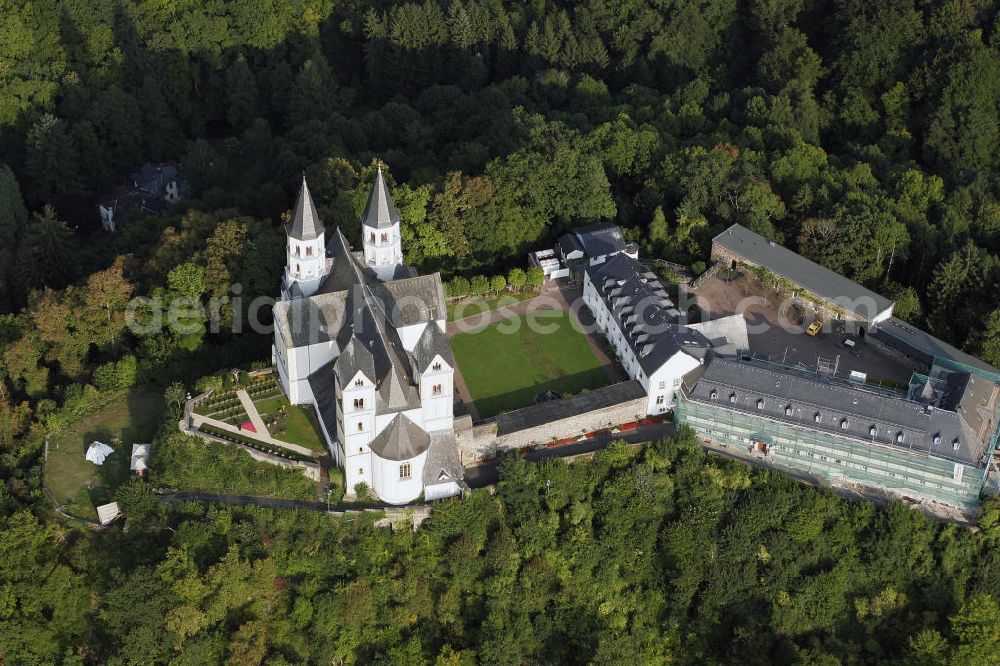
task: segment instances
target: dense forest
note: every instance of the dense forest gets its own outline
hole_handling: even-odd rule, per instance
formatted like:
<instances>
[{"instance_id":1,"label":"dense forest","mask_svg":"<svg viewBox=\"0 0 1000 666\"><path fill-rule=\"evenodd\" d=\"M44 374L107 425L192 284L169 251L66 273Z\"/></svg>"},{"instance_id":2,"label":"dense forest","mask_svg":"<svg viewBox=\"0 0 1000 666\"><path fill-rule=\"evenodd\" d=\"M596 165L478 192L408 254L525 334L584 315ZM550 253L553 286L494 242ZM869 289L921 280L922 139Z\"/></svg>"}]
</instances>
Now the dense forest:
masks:
<instances>
[{"instance_id":1,"label":"dense forest","mask_svg":"<svg viewBox=\"0 0 1000 666\"><path fill-rule=\"evenodd\" d=\"M315 516L249 510L148 507L140 488L128 529L87 536L61 524L44 497L40 473L46 437L137 384L155 386L172 410L222 368L266 360L267 336L231 334L231 323L246 321L253 297L276 294L283 260L282 223L304 172L323 217L355 241L374 168L385 165L403 221L407 262L450 278L524 267L524 256L573 226L613 219L651 256L703 268L712 235L737 221L897 300L897 315L1000 365L1000 5L989 0L665 0L342 2L323 0L0 0L0 543L0 660L6 663L329 662L337 663L794 662L986 663L998 655L996 535L934 525L896 506L851 505L776 477L702 459L690 446L664 443L634 457L619 450L584 466L506 464L500 494L444 505L417 535L387 533ZM133 217L114 235L100 230L95 202L144 162L179 163L189 196L162 216ZM187 309L183 327L127 330L125 304L138 295L165 303L225 301L218 313Z\"/></svg>"},{"instance_id":2,"label":"dense forest","mask_svg":"<svg viewBox=\"0 0 1000 666\"><path fill-rule=\"evenodd\" d=\"M375 529L365 518L338 520L320 513L183 504L165 507L136 499L128 503L129 527L87 537L21 510L0 518L0 652L5 663L208 664L382 664L396 666L487 664L883 664L949 666L996 664L999 654L1000 510L988 511L980 535L958 526L937 524L897 502L884 509L799 485L783 475L704 455L689 432L639 450L614 444L586 463L504 461L496 496L483 491L438 505L419 531Z\"/></svg>"}]
</instances>

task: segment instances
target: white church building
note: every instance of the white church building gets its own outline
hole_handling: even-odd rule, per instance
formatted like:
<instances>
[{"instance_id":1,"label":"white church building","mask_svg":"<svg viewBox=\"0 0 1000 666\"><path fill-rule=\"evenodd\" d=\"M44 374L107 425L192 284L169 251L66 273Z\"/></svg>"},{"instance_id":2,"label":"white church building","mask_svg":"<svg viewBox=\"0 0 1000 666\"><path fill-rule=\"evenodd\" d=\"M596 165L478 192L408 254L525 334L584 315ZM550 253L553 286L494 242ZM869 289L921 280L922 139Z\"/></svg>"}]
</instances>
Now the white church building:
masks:
<instances>
[{"instance_id":1,"label":"white church building","mask_svg":"<svg viewBox=\"0 0 1000 666\"><path fill-rule=\"evenodd\" d=\"M459 494L463 476L453 429L453 377L455 362L445 330L446 310L440 274L421 276L403 263L399 216L380 168L362 220L362 250L354 252L338 226L330 235L329 242L304 178L291 220L287 227L286 264L280 300L274 307L275 328L272 357L282 389L293 404L314 406L331 456L345 471L346 489L350 495L361 482L384 502L403 505L423 495L428 500Z\"/></svg>"}]
</instances>

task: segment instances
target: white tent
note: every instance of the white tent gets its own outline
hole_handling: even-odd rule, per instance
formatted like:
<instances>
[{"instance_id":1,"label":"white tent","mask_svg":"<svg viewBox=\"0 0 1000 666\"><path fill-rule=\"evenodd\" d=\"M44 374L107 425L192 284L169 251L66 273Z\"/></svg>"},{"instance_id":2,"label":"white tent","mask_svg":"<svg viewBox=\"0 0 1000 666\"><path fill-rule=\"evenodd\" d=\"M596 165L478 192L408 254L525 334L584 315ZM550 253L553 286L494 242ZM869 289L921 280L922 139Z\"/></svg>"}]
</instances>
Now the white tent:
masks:
<instances>
[{"instance_id":1,"label":"white tent","mask_svg":"<svg viewBox=\"0 0 1000 666\"><path fill-rule=\"evenodd\" d=\"M117 518L120 514L120 510L117 502L111 502L111 503L98 506L97 510L99 521L102 525L107 525Z\"/></svg>"},{"instance_id":2,"label":"white tent","mask_svg":"<svg viewBox=\"0 0 1000 666\"><path fill-rule=\"evenodd\" d=\"M130 465L130 470L139 473L145 472L150 451L151 444L133 444L132 449Z\"/></svg>"},{"instance_id":3,"label":"white tent","mask_svg":"<svg viewBox=\"0 0 1000 666\"><path fill-rule=\"evenodd\" d=\"M114 452L114 449L106 444L98 441L93 441L87 451L86 456L87 460L99 466L103 464L108 455Z\"/></svg>"}]
</instances>

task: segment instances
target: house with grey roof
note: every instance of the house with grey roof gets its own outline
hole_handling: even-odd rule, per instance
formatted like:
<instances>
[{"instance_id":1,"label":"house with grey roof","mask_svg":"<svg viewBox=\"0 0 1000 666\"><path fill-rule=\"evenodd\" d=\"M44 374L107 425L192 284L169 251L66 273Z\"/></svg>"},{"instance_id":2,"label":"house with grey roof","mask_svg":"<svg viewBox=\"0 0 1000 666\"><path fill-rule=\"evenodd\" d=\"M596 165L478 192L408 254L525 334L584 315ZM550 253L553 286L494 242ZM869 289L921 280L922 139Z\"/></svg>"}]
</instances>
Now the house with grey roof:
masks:
<instances>
[{"instance_id":1,"label":"house with grey roof","mask_svg":"<svg viewBox=\"0 0 1000 666\"><path fill-rule=\"evenodd\" d=\"M741 314L700 325L687 325L686 320L676 308L655 273L627 254L621 253L611 257L605 262L588 266L583 273L583 297L599 328L611 345L630 378L638 381L647 394L647 414L661 414L673 408L674 394L684 375L701 364L710 350L715 349L717 353L732 354L746 348L746 324Z\"/></svg>"},{"instance_id":2,"label":"house with grey roof","mask_svg":"<svg viewBox=\"0 0 1000 666\"><path fill-rule=\"evenodd\" d=\"M338 226L329 238L304 178L286 233L286 263L280 300L274 307L275 330L272 358L281 387L292 403L314 406L331 456L344 468L348 493L363 482L383 501L400 505L420 497L435 499L460 493L463 475L454 435L453 388L455 362L445 330L446 311L440 274L421 276L403 264L399 215L380 169L362 219L362 250L354 252Z\"/></svg>"},{"instance_id":3,"label":"house with grey roof","mask_svg":"<svg viewBox=\"0 0 1000 666\"><path fill-rule=\"evenodd\" d=\"M159 215L166 211L171 204L180 200L184 193L177 166L172 164L157 164L145 163L139 170L129 174L127 184L121 186L98 201L98 210L103 228L108 231L116 231L127 217L132 214Z\"/></svg>"},{"instance_id":4,"label":"house with grey roof","mask_svg":"<svg viewBox=\"0 0 1000 666\"><path fill-rule=\"evenodd\" d=\"M806 293L816 309L823 309L850 323L862 333L892 317L894 302L833 271L826 268L738 224L734 224L713 239L711 254L713 262L722 262L729 267L735 268L742 264L749 266L764 268Z\"/></svg>"},{"instance_id":5,"label":"house with grey roof","mask_svg":"<svg viewBox=\"0 0 1000 666\"><path fill-rule=\"evenodd\" d=\"M676 398L675 421L690 427L708 441L731 447L774 465L806 473L835 483L878 489L894 495L966 508L976 506L996 444L1000 410L1000 388L996 378L972 369L935 364L927 376L916 376L908 392L894 391L840 379L836 376L780 366L751 358L710 356L705 363L686 375Z\"/></svg>"},{"instance_id":6,"label":"house with grey roof","mask_svg":"<svg viewBox=\"0 0 1000 666\"><path fill-rule=\"evenodd\" d=\"M603 222L572 230L558 239L555 249L564 265L569 267L601 264L617 254L625 254L638 260L638 246L625 240L619 225L609 222Z\"/></svg>"}]
</instances>

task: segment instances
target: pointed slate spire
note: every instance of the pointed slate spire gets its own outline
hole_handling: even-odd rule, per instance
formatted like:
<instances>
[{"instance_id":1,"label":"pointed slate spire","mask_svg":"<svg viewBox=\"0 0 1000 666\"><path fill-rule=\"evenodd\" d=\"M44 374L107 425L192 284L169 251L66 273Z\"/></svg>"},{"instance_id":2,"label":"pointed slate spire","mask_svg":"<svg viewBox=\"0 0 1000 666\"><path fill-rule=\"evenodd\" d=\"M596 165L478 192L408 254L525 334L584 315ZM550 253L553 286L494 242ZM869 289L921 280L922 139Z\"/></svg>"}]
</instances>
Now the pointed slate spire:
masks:
<instances>
[{"instance_id":1,"label":"pointed slate spire","mask_svg":"<svg viewBox=\"0 0 1000 666\"><path fill-rule=\"evenodd\" d=\"M297 202L292 215L292 220L288 232L289 236L298 240L314 240L324 234L324 226L320 219L308 188L304 173L302 183Z\"/></svg>"},{"instance_id":2,"label":"pointed slate spire","mask_svg":"<svg viewBox=\"0 0 1000 666\"><path fill-rule=\"evenodd\" d=\"M363 222L365 226L378 229L389 228L400 221L400 216L394 205L388 188L384 180L381 167L379 167L373 189L363 215Z\"/></svg>"}]
</instances>

